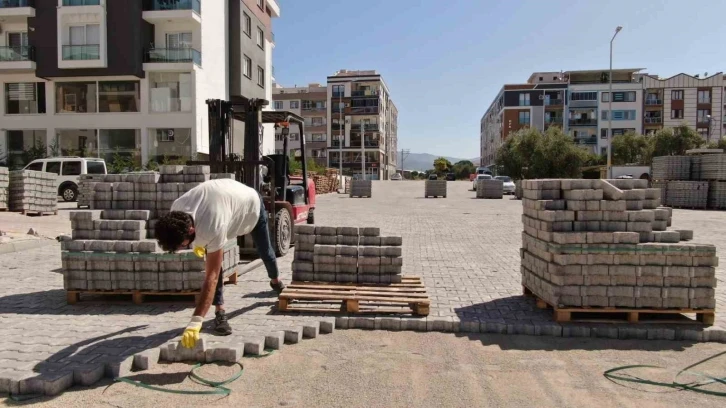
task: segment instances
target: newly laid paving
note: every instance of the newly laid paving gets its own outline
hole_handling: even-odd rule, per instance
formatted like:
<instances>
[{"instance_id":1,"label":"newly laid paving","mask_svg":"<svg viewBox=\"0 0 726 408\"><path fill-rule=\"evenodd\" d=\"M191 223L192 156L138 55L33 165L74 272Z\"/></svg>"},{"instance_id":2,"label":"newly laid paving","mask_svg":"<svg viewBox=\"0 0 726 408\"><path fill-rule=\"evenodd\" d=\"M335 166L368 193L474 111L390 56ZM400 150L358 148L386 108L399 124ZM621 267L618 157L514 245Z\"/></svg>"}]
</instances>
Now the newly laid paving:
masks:
<instances>
[{"instance_id":1,"label":"newly laid paving","mask_svg":"<svg viewBox=\"0 0 726 408\"><path fill-rule=\"evenodd\" d=\"M431 314L428 318L307 316L274 313L275 297L269 289L266 272L262 266L241 277L237 286L226 286L225 298L234 334L225 338L204 334L208 348L218 350L201 357L216 360L232 360L243 354L261 353L264 347L276 348L340 328L450 331L592 337L669 339L725 341L726 320L717 313L717 325L711 328L689 325L671 326L581 325L561 325L553 323L550 312L536 309L532 299L521 296L519 253L521 238L521 202L506 197L499 200L476 200L468 182L449 183L447 198L424 198L424 182L375 182L372 198L350 198L346 195L331 194L319 197L315 216L318 225L380 227L383 235L403 236L404 274L422 276L431 296ZM46 247L0 255L0 323L4 334L0 340L0 392L55 394L73 384L90 384L104 376L124 375L133 366L141 368L156 361L159 351L180 335L192 312L191 302L132 304L127 296L111 303L108 298L67 306L60 273L60 245L54 244ZM695 229L695 241L716 244L720 253L726 253L726 212L674 211L674 227ZM15 214L0 213L0 224L10 221L15 229L21 230L30 225L43 229L43 218L20 218ZM718 268L717 311L726 307L726 295L723 285L726 274L723 267ZM54 232L70 232L70 222L58 217L48 218ZM291 253L279 261L283 279L290 280ZM161 352L172 359L173 353Z\"/></svg>"}]
</instances>

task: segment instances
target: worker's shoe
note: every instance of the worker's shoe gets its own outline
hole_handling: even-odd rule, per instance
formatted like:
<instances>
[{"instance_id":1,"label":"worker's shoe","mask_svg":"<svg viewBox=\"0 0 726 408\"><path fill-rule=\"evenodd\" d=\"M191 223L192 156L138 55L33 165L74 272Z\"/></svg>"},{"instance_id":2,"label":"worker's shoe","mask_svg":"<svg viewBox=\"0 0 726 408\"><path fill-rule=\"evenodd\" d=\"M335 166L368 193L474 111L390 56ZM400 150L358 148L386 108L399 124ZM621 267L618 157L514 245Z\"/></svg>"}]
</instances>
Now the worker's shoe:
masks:
<instances>
[{"instance_id":1,"label":"worker's shoe","mask_svg":"<svg viewBox=\"0 0 726 408\"><path fill-rule=\"evenodd\" d=\"M286 287L282 281L281 280L277 282L279 283L274 283L270 282L270 285L273 290L279 295L283 290Z\"/></svg>"},{"instance_id":2,"label":"worker's shoe","mask_svg":"<svg viewBox=\"0 0 726 408\"><path fill-rule=\"evenodd\" d=\"M215 313L214 326L214 333L221 336L226 336L232 334L232 330L229 324L224 310L220 310Z\"/></svg>"}]
</instances>

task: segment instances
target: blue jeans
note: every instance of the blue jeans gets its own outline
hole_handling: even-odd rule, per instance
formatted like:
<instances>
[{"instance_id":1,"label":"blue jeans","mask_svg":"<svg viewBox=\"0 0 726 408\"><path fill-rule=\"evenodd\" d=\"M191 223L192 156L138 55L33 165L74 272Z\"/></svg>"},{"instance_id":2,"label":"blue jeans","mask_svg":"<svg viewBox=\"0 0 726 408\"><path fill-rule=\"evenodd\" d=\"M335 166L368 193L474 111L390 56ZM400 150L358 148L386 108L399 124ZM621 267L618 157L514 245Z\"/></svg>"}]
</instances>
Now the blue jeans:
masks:
<instances>
[{"instance_id":1,"label":"blue jeans","mask_svg":"<svg viewBox=\"0 0 726 408\"><path fill-rule=\"evenodd\" d=\"M268 217L262 197L260 195L260 212L258 221L255 227L250 234L254 244L257 249L259 255L264 264L270 279L276 279L280 276L276 260L276 256L270 238L268 226ZM223 292L224 286L224 277L221 269L219 276L213 301L213 305L220 306L224 304Z\"/></svg>"}]
</instances>

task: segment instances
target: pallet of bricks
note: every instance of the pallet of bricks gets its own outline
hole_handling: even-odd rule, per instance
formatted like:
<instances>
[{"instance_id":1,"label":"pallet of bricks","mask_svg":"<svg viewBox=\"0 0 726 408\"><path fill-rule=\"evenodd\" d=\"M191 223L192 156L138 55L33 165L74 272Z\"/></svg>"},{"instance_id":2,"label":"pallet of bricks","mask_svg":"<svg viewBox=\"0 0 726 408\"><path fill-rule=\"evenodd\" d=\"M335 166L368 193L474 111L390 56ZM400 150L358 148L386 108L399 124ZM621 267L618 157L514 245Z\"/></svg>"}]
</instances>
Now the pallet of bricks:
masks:
<instances>
[{"instance_id":1,"label":"pallet of bricks","mask_svg":"<svg viewBox=\"0 0 726 408\"><path fill-rule=\"evenodd\" d=\"M350 197L368 197L368 198L372 197L372 180L352 180L350 184L350 191L349 193Z\"/></svg>"},{"instance_id":2,"label":"pallet of bricks","mask_svg":"<svg viewBox=\"0 0 726 408\"><path fill-rule=\"evenodd\" d=\"M39 215L56 214L58 209L57 204L58 195L57 184L57 175L53 173L25 170L9 171L9 199L8 206L10 211L23 213L21 214L35 213Z\"/></svg>"},{"instance_id":3,"label":"pallet of bricks","mask_svg":"<svg viewBox=\"0 0 726 408\"><path fill-rule=\"evenodd\" d=\"M726 209L726 154L707 154L698 157L699 165L699 179L708 183L708 208L717 209Z\"/></svg>"},{"instance_id":4,"label":"pallet of bricks","mask_svg":"<svg viewBox=\"0 0 726 408\"><path fill-rule=\"evenodd\" d=\"M592 318L602 313L612 316L626 317L628 322L638 322L642 315L694 313L702 323L713 324L715 316L715 271L718 261L714 245L690 243L694 232L686 230L668 230L672 215L670 208L660 206L660 189L647 187L647 180L528 180L523 183L523 225L521 256L522 279L526 294L535 294L539 308L553 307L557 322L566 322L578 316ZM691 321L681 316L675 316L682 321Z\"/></svg>"},{"instance_id":5,"label":"pallet of bricks","mask_svg":"<svg viewBox=\"0 0 726 408\"><path fill-rule=\"evenodd\" d=\"M135 303L141 303L146 295L198 295L205 273L203 259L199 258L188 249L172 254L161 252L153 238L153 229L158 217L168 213L174 200L201 182L214 178L231 178L229 174L211 175L207 166L160 166L161 173L135 173L123 175L105 175L101 181L95 181L92 207L103 211L71 211L72 231L72 240L62 243L62 254L64 281L69 303L76 303L82 294L118 294L131 295ZM239 262L239 249L235 242L228 242L224 249L222 274L232 282L236 282L236 267Z\"/></svg>"},{"instance_id":6,"label":"pallet of bricks","mask_svg":"<svg viewBox=\"0 0 726 408\"><path fill-rule=\"evenodd\" d=\"M4 211L8 210L9 188L9 173L8 168L4 167L0 167L0 211Z\"/></svg>"},{"instance_id":7,"label":"pallet of bricks","mask_svg":"<svg viewBox=\"0 0 726 408\"><path fill-rule=\"evenodd\" d=\"M654 157L653 162L653 186L662 189L662 196L665 204L672 207L692 209L726 209L726 154L718 153L687 156L672 156Z\"/></svg>"},{"instance_id":8,"label":"pallet of bricks","mask_svg":"<svg viewBox=\"0 0 726 408\"><path fill-rule=\"evenodd\" d=\"M85 207L89 208L93 208L93 204L95 189L95 184L99 182L104 182L106 175L102 174L85 174L80 176L79 182L77 206L79 208Z\"/></svg>"},{"instance_id":9,"label":"pallet of bricks","mask_svg":"<svg viewBox=\"0 0 726 408\"><path fill-rule=\"evenodd\" d=\"M495 179L483 179L477 181L477 186L476 197L486 199L499 199L503 198L503 181Z\"/></svg>"},{"instance_id":10,"label":"pallet of bricks","mask_svg":"<svg viewBox=\"0 0 726 408\"><path fill-rule=\"evenodd\" d=\"M293 282L281 293L279 307L280 311L308 311L325 312L340 311L358 313L411 313L419 315L428 315L430 300L420 278L402 276L402 238L395 236L381 237L379 228L336 227L300 225L296 227L296 243L294 259L292 266Z\"/></svg>"},{"instance_id":11,"label":"pallet of bricks","mask_svg":"<svg viewBox=\"0 0 726 408\"><path fill-rule=\"evenodd\" d=\"M446 198L447 194L447 180L425 180L425 198L432 197L439 198L437 197L442 197Z\"/></svg>"}]
</instances>

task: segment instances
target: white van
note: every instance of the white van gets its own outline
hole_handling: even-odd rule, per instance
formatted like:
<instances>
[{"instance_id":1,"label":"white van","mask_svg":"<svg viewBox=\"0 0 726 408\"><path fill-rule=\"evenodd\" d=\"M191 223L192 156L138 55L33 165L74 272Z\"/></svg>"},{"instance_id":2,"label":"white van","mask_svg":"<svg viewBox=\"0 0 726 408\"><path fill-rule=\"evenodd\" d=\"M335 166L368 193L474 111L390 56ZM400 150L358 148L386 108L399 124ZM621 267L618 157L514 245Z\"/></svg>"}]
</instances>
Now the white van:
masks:
<instances>
[{"instance_id":1,"label":"white van","mask_svg":"<svg viewBox=\"0 0 726 408\"><path fill-rule=\"evenodd\" d=\"M58 188L58 193L66 202L76 201L78 197L78 187L80 180L80 175L91 174L107 174L106 164L104 160L99 158L63 157L55 157L51 158L37 159L27 165L23 170L29 170L49 172L58 174L57 184Z\"/></svg>"}]
</instances>

